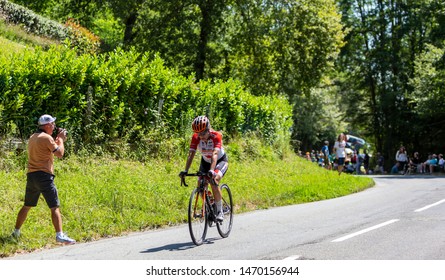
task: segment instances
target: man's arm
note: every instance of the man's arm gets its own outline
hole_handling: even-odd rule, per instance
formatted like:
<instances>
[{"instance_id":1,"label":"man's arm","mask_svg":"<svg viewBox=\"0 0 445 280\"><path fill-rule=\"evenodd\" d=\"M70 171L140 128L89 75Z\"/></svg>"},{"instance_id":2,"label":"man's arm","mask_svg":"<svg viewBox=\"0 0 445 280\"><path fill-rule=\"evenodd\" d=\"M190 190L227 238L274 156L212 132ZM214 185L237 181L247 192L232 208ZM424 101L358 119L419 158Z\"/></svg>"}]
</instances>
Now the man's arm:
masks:
<instances>
[{"instance_id":1,"label":"man's arm","mask_svg":"<svg viewBox=\"0 0 445 280\"><path fill-rule=\"evenodd\" d=\"M55 140L55 144L56 143L58 147L55 152L54 150L54 155L60 159L63 157L64 153L64 141L66 141L66 132L64 129L60 129L58 134Z\"/></svg>"},{"instance_id":2,"label":"man's arm","mask_svg":"<svg viewBox=\"0 0 445 280\"><path fill-rule=\"evenodd\" d=\"M54 155L60 159L63 157L64 153L64 142L62 138L57 137L55 141L58 147L57 148L54 152Z\"/></svg>"}]
</instances>

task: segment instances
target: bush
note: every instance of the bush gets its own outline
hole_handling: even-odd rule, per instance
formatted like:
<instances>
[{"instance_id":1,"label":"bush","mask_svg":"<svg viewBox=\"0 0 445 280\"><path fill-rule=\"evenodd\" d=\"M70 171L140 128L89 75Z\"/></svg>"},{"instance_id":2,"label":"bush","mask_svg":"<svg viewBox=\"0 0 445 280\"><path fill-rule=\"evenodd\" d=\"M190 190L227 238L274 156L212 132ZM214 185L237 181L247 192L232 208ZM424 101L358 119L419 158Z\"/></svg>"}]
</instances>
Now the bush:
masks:
<instances>
[{"instance_id":1,"label":"bush","mask_svg":"<svg viewBox=\"0 0 445 280\"><path fill-rule=\"evenodd\" d=\"M79 55L73 50L58 45L46 51L41 49L27 50L9 57L0 57L0 85L2 89L0 100L0 119L3 124L11 123L15 129L3 128L2 135L26 140L35 129L37 120L40 115L47 113L57 116L57 125L65 128L69 131L68 152L77 152L86 148L95 153L102 151L115 153L118 158L124 155L154 156L165 157L179 147L184 147L184 140L191 135L190 123L196 115L208 114L215 129L223 131L226 141L251 132L264 139L268 144L273 145L279 140L288 137L291 124L291 107L285 99L277 97L256 97L247 93L238 82L231 80L226 82L218 81L213 83L206 81L195 83L191 77L183 77L176 72L165 67L162 59L153 54L119 50L110 53L93 56L87 54ZM172 146L165 147L165 142Z\"/></svg>"},{"instance_id":2,"label":"bush","mask_svg":"<svg viewBox=\"0 0 445 280\"><path fill-rule=\"evenodd\" d=\"M10 2L5 0L0 0L0 15L3 14L6 20L11 23L23 25L28 32L48 37L62 41L67 38L68 33L66 28L61 24L57 22L43 17L24 7Z\"/></svg>"},{"instance_id":3,"label":"bush","mask_svg":"<svg viewBox=\"0 0 445 280\"><path fill-rule=\"evenodd\" d=\"M100 44L100 39L90 31L76 23L74 19L69 19L64 25L56 21L45 18L24 7L5 0L0 0L0 14L4 17L7 22L23 26L27 32L37 35L57 40L64 43L67 46L74 49L80 53L87 53L94 54L99 50Z\"/></svg>"}]
</instances>

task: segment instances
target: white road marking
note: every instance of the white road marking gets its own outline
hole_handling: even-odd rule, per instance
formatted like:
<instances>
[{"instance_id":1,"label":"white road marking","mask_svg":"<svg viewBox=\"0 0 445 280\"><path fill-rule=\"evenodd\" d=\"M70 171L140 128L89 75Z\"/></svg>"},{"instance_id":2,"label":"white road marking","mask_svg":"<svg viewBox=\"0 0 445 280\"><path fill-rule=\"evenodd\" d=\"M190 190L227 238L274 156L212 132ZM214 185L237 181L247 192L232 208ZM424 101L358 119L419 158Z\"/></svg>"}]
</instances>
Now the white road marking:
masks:
<instances>
[{"instance_id":1,"label":"white road marking","mask_svg":"<svg viewBox=\"0 0 445 280\"><path fill-rule=\"evenodd\" d=\"M399 221L399 219L395 219L376 225L360 231L345 236L334 240L330 242L340 242L356 236L362 234L379 228L393 223Z\"/></svg>"},{"instance_id":2,"label":"white road marking","mask_svg":"<svg viewBox=\"0 0 445 280\"><path fill-rule=\"evenodd\" d=\"M420 208L414 211L415 212L420 212L432 207L433 207L445 202L445 199L442 200L437 202L426 206L422 208Z\"/></svg>"},{"instance_id":3,"label":"white road marking","mask_svg":"<svg viewBox=\"0 0 445 280\"><path fill-rule=\"evenodd\" d=\"M284 260L297 260L301 257L298 255L292 255L290 256L283 259Z\"/></svg>"}]
</instances>

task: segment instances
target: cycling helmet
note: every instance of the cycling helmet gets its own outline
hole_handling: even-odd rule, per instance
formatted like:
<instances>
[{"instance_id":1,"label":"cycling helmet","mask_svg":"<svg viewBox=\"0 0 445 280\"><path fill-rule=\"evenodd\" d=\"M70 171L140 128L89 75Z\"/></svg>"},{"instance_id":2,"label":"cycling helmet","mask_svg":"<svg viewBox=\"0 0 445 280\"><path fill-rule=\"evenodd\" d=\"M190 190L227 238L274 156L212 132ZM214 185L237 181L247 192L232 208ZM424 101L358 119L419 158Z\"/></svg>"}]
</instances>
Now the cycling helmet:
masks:
<instances>
[{"instance_id":1,"label":"cycling helmet","mask_svg":"<svg viewBox=\"0 0 445 280\"><path fill-rule=\"evenodd\" d=\"M208 118L205 116L199 116L195 118L192 123L192 128L195 133L199 133L204 131L210 127L210 123Z\"/></svg>"}]
</instances>

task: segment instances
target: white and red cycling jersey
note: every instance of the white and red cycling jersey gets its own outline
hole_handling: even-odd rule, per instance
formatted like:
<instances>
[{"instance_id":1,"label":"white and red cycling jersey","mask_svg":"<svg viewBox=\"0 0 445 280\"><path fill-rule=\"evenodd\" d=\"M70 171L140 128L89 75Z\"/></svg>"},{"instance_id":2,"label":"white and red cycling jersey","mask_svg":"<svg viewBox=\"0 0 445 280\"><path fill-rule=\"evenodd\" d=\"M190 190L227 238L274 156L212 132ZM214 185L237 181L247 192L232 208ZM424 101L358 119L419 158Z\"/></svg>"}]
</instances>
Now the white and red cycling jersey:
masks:
<instances>
[{"instance_id":1,"label":"white and red cycling jersey","mask_svg":"<svg viewBox=\"0 0 445 280\"><path fill-rule=\"evenodd\" d=\"M217 160L221 159L225 154L225 152L222 143L222 135L220 132L209 130L210 135L207 140L203 140L199 138L198 133L194 133L191 142L190 147L190 151L194 151L199 150L201 153L203 158L206 162L211 163L212 156L214 150L218 150L218 156Z\"/></svg>"}]
</instances>

